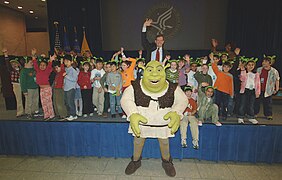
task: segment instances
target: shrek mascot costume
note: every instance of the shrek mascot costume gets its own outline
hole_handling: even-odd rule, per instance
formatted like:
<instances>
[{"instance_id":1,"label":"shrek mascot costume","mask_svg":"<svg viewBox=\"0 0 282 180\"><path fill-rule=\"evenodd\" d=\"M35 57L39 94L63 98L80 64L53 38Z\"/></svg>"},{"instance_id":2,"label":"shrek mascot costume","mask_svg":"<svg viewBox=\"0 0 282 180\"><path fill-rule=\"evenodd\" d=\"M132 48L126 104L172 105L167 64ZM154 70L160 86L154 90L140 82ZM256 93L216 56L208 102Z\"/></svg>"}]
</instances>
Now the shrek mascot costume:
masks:
<instances>
[{"instance_id":1,"label":"shrek mascot costume","mask_svg":"<svg viewBox=\"0 0 282 180\"><path fill-rule=\"evenodd\" d=\"M160 63L156 61L150 61L144 69L143 79L139 80L133 81L131 86L125 89L121 101L121 105L128 118L130 124L128 132L134 136L134 150L132 160L128 165L125 171L127 175L133 174L141 165L141 156L144 143L146 138L158 138L162 159L162 165L167 175L172 177L176 175L176 174L169 151L169 137L173 137L178 128L183 115L182 114L187 106L187 99L183 91L175 84L166 81L165 67Z\"/></svg>"}]
</instances>

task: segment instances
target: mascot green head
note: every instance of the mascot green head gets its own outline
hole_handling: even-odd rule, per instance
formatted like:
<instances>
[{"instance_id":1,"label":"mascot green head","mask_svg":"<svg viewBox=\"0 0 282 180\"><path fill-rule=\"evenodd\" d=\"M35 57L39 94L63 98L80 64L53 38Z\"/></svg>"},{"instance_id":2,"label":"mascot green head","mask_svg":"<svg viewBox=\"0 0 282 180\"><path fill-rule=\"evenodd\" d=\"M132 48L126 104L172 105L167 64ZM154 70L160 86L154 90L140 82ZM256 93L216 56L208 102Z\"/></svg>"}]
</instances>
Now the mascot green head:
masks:
<instances>
[{"instance_id":1,"label":"mascot green head","mask_svg":"<svg viewBox=\"0 0 282 180\"><path fill-rule=\"evenodd\" d=\"M153 93L157 93L161 92L167 88L168 84L166 81L166 77L165 68L160 62L156 61L150 61L146 66L144 69L144 72L142 81L142 85L145 89L146 90Z\"/></svg>"}]
</instances>

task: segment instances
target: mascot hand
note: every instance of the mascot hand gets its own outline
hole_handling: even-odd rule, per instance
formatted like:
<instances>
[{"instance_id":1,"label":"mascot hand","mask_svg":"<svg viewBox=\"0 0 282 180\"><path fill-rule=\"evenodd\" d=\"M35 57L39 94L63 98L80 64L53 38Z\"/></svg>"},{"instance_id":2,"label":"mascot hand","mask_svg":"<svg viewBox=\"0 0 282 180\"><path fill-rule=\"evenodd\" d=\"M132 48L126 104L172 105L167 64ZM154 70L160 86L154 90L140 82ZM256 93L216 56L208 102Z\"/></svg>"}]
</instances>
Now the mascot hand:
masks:
<instances>
[{"instance_id":1,"label":"mascot hand","mask_svg":"<svg viewBox=\"0 0 282 180\"><path fill-rule=\"evenodd\" d=\"M164 120L166 120L170 119L170 121L168 125L169 128L171 128L171 134L173 134L178 130L180 123L180 116L175 112L169 112L164 116Z\"/></svg>"},{"instance_id":2,"label":"mascot hand","mask_svg":"<svg viewBox=\"0 0 282 180\"><path fill-rule=\"evenodd\" d=\"M149 121L145 118L145 117L138 113L134 113L129 117L130 121L130 125L132 130L136 137L140 137L141 131L140 133L139 122L141 122L145 124Z\"/></svg>"}]
</instances>

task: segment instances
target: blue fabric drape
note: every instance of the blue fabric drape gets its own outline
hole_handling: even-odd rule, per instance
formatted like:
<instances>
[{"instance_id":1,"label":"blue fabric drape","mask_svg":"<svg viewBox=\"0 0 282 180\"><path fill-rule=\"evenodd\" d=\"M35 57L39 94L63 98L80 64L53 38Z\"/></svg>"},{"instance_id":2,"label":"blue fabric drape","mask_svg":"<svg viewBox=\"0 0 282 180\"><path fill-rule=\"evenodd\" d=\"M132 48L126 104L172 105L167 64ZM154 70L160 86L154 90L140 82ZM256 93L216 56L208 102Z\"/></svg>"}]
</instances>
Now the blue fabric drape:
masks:
<instances>
[{"instance_id":1,"label":"blue fabric drape","mask_svg":"<svg viewBox=\"0 0 282 180\"><path fill-rule=\"evenodd\" d=\"M56 156L92 156L122 158L127 158L132 156L133 148L133 137L127 133L128 127L128 123L112 123L90 122L33 122L11 121L0 121L0 154L11 155L33 155ZM177 131L175 138L170 138L170 149L172 157L181 159L186 158L195 158L200 160L221 161L239 161L257 163L255 162L282 163L282 126L225 125L221 127L217 127L211 124L207 124L199 128L200 132L200 149L195 151L192 147L190 130L188 127L188 148L181 148L180 143L180 135ZM159 144L157 139L147 139L144 148L142 156L145 158L160 158Z\"/></svg>"}]
</instances>

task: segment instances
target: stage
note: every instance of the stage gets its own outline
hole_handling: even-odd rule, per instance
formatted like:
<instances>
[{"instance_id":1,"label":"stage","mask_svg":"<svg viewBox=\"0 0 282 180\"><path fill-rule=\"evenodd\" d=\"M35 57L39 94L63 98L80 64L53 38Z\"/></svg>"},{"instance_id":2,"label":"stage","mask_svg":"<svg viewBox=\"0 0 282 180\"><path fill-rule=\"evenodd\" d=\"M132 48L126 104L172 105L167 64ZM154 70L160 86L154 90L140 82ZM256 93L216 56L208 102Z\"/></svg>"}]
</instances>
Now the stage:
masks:
<instances>
[{"instance_id":1,"label":"stage","mask_svg":"<svg viewBox=\"0 0 282 180\"><path fill-rule=\"evenodd\" d=\"M5 111L3 101L0 101L1 112L0 123L0 155L7 155L52 156L92 156L103 157L126 158L131 157L133 149L133 137L127 133L129 123L125 119L117 118L104 118L96 116L85 118L80 117L77 121L67 122L55 120L50 122L44 122L42 116L32 120L24 118L21 119L15 118L15 111ZM180 134L178 130L175 137L170 139L170 147L172 158L183 159L191 158L200 160L219 161L252 162L282 163L282 128L281 101L274 101L274 120L270 121L258 117L259 125L251 125L249 122L244 125L237 125L235 117L231 118L224 122L222 127L217 127L212 124L208 123L199 128L200 132L199 151L192 148L190 129L188 127L188 148L182 148L180 144ZM142 156L145 158L160 158L160 153L157 139L147 139L144 148Z\"/></svg>"}]
</instances>

